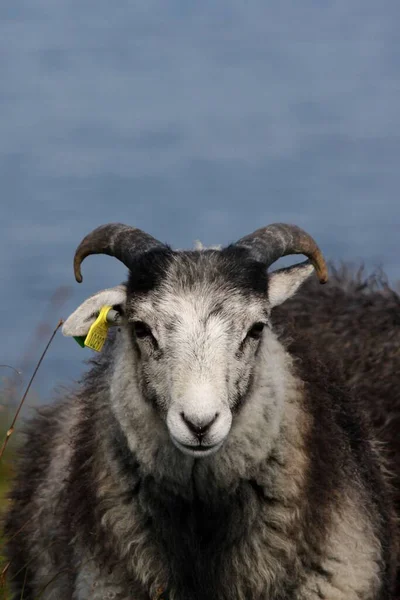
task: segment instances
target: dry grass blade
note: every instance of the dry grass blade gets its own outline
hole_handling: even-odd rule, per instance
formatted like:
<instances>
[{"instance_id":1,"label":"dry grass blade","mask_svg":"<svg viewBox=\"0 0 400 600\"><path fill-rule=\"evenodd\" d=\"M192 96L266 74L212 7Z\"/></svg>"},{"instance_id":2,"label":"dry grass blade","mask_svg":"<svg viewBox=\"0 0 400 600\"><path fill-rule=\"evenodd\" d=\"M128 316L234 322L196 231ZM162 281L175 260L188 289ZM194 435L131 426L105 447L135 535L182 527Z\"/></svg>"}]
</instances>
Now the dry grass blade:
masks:
<instances>
[{"instance_id":1,"label":"dry grass blade","mask_svg":"<svg viewBox=\"0 0 400 600\"><path fill-rule=\"evenodd\" d=\"M32 334L31 339L24 345L25 349L18 371L18 376L15 375L9 379L7 392L8 404L15 402L20 379L22 374L27 372L36 355L38 343L45 343L52 330L51 324L55 322L56 316L62 309L65 302L70 295L71 291L70 286L61 286L56 289L43 309L43 316Z\"/></svg>"},{"instance_id":2,"label":"dry grass blade","mask_svg":"<svg viewBox=\"0 0 400 600\"><path fill-rule=\"evenodd\" d=\"M14 431L15 425L22 407L25 400L36 375L45 356L57 332L64 322L60 319L49 340L40 358L30 379L23 395L17 409L10 427L7 432L4 441L0 450L0 460L1 460L10 437Z\"/></svg>"},{"instance_id":3,"label":"dry grass blade","mask_svg":"<svg viewBox=\"0 0 400 600\"><path fill-rule=\"evenodd\" d=\"M9 562L7 562L7 563L2 570L0 574L0 583L1 587L5 588L6 584L6 575L11 563Z\"/></svg>"}]
</instances>

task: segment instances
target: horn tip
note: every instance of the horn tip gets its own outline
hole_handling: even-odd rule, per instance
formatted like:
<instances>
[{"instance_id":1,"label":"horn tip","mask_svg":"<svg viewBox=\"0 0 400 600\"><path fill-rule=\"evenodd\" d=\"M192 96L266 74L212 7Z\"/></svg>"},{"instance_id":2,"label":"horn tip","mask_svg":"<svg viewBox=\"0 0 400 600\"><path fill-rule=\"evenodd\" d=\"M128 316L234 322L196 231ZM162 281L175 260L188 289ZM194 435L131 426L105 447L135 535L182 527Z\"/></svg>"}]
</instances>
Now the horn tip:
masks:
<instances>
[{"instance_id":1,"label":"horn tip","mask_svg":"<svg viewBox=\"0 0 400 600\"><path fill-rule=\"evenodd\" d=\"M326 267L322 269L317 270L317 272L320 284L326 284L328 280L328 272L326 268Z\"/></svg>"}]
</instances>

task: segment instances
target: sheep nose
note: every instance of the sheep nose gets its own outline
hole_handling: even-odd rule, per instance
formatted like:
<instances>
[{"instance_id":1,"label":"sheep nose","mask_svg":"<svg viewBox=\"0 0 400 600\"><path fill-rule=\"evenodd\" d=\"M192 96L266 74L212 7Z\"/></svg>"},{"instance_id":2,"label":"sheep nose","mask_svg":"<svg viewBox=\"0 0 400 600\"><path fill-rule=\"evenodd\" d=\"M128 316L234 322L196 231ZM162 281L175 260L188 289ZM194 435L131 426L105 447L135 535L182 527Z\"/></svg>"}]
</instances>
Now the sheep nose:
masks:
<instances>
[{"instance_id":1,"label":"sheep nose","mask_svg":"<svg viewBox=\"0 0 400 600\"><path fill-rule=\"evenodd\" d=\"M217 419L219 415L218 411L211 417L208 416L200 419L193 417L189 417L182 411L181 416L186 425L191 432L195 434L197 438L201 441L206 434Z\"/></svg>"}]
</instances>

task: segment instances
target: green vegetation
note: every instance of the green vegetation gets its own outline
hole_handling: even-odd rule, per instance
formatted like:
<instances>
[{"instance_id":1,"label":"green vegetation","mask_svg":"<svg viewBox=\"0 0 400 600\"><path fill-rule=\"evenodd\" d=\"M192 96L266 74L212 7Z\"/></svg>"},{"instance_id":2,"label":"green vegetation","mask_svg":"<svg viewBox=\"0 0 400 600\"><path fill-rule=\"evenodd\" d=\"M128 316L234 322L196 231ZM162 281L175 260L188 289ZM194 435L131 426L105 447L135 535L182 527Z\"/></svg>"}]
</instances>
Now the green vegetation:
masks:
<instances>
[{"instance_id":1,"label":"green vegetation","mask_svg":"<svg viewBox=\"0 0 400 600\"><path fill-rule=\"evenodd\" d=\"M0 522L1 524L4 512L8 504L8 493L14 472L14 467L18 442L18 424L17 422L16 430L10 438L3 455L0 459ZM0 396L0 447L6 436L7 431L12 421L16 409L8 410L1 401ZM3 575L3 572L6 568L7 564L3 555L3 549L4 541L2 536L0 536L0 600L9 600L11 596L8 591L6 580L6 575Z\"/></svg>"},{"instance_id":2,"label":"green vegetation","mask_svg":"<svg viewBox=\"0 0 400 600\"><path fill-rule=\"evenodd\" d=\"M11 446L6 449L3 457L0 460L0 519L7 505L7 494L13 474L13 468L14 448ZM0 576L0 600L6 600L10 597L8 593L5 578ZM3 540L0 538L0 572L1 574L6 567L6 562L3 556Z\"/></svg>"}]
</instances>

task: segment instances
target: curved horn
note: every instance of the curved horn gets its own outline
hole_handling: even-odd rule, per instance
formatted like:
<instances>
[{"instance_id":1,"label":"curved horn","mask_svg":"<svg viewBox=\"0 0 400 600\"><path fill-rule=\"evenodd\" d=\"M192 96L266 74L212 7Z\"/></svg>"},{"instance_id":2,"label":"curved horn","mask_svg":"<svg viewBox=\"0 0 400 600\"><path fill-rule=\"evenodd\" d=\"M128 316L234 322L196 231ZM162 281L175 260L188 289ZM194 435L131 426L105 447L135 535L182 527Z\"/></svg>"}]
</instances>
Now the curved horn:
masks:
<instances>
[{"instance_id":1,"label":"curved horn","mask_svg":"<svg viewBox=\"0 0 400 600\"><path fill-rule=\"evenodd\" d=\"M276 223L257 230L251 234L240 239L235 245L250 249L254 257L261 262L265 263L268 267L280 258L287 255L296 254L302 254L308 257L316 270L320 283L326 283L328 276L328 272L326 264L322 254L314 239L302 229L294 225L280 223Z\"/></svg>"},{"instance_id":2,"label":"curved horn","mask_svg":"<svg viewBox=\"0 0 400 600\"><path fill-rule=\"evenodd\" d=\"M77 282L82 283L81 264L86 257L93 254L104 254L115 257L129 268L134 258L139 254L146 252L155 248L164 248L166 246L148 234L136 228L118 223L111 223L97 228L87 235L80 243L75 253L74 260L74 272Z\"/></svg>"}]
</instances>

